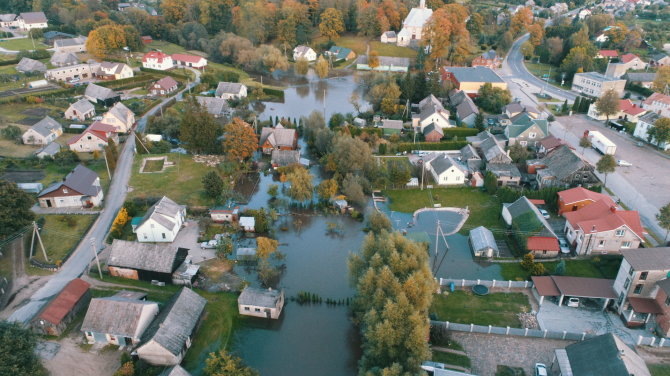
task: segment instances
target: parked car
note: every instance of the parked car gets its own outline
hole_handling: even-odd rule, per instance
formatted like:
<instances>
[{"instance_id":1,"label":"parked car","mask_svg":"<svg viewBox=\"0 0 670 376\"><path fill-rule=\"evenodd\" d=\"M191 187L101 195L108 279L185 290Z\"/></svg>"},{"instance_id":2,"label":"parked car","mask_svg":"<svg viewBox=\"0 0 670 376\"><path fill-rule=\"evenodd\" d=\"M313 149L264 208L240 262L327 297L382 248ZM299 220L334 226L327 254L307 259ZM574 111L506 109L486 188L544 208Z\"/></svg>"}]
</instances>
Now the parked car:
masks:
<instances>
[{"instance_id":1,"label":"parked car","mask_svg":"<svg viewBox=\"0 0 670 376\"><path fill-rule=\"evenodd\" d=\"M550 214L545 210L543 209L539 209L540 212L545 219L549 219L550 218Z\"/></svg>"},{"instance_id":2,"label":"parked car","mask_svg":"<svg viewBox=\"0 0 670 376\"><path fill-rule=\"evenodd\" d=\"M565 239L559 239L559 244L561 252L561 253L565 254L569 254L570 253L570 249Z\"/></svg>"},{"instance_id":3,"label":"parked car","mask_svg":"<svg viewBox=\"0 0 670 376\"><path fill-rule=\"evenodd\" d=\"M213 249L217 247L218 243L218 241L216 240L209 240L211 241L202 242L199 246L203 249Z\"/></svg>"},{"instance_id":4,"label":"parked car","mask_svg":"<svg viewBox=\"0 0 670 376\"><path fill-rule=\"evenodd\" d=\"M568 307L579 307L580 300L578 299L580 298L571 297L573 298L569 298L567 304Z\"/></svg>"},{"instance_id":5,"label":"parked car","mask_svg":"<svg viewBox=\"0 0 670 376\"><path fill-rule=\"evenodd\" d=\"M536 363L535 366L535 376L546 376L548 375L546 365L542 363Z\"/></svg>"},{"instance_id":6,"label":"parked car","mask_svg":"<svg viewBox=\"0 0 670 376\"><path fill-rule=\"evenodd\" d=\"M626 167L632 166L632 164L631 163L624 160L617 160L617 166L621 166Z\"/></svg>"}]
</instances>

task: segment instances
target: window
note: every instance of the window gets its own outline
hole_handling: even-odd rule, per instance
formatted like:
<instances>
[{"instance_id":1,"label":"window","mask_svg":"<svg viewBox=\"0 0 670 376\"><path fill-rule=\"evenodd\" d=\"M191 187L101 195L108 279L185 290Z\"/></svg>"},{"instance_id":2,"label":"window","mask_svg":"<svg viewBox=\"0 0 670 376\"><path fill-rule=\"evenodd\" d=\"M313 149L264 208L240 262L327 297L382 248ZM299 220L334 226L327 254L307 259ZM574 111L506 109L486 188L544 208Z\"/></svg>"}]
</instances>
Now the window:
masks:
<instances>
[{"instance_id":1,"label":"window","mask_svg":"<svg viewBox=\"0 0 670 376\"><path fill-rule=\"evenodd\" d=\"M617 232L615 233L617 237L621 237L624 236L625 232L625 231L626 230L620 229L615 231Z\"/></svg>"},{"instance_id":2,"label":"window","mask_svg":"<svg viewBox=\"0 0 670 376\"><path fill-rule=\"evenodd\" d=\"M145 234L143 234L145 240L148 239L146 232Z\"/></svg>"},{"instance_id":3,"label":"window","mask_svg":"<svg viewBox=\"0 0 670 376\"><path fill-rule=\"evenodd\" d=\"M245 311L250 311L250 307L246 306L244 308Z\"/></svg>"},{"instance_id":4,"label":"window","mask_svg":"<svg viewBox=\"0 0 670 376\"><path fill-rule=\"evenodd\" d=\"M598 243L598 247L602 248L603 247L604 247L605 242L604 240L600 240Z\"/></svg>"},{"instance_id":5,"label":"window","mask_svg":"<svg viewBox=\"0 0 670 376\"><path fill-rule=\"evenodd\" d=\"M670 297L666 297L665 301L665 305L668 306L670 306Z\"/></svg>"},{"instance_id":6,"label":"window","mask_svg":"<svg viewBox=\"0 0 670 376\"><path fill-rule=\"evenodd\" d=\"M634 270L632 266L631 266L629 270L629 273L628 274L632 276L634 272Z\"/></svg>"},{"instance_id":7,"label":"window","mask_svg":"<svg viewBox=\"0 0 670 376\"><path fill-rule=\"evenodd\" d=\"M86 336L92 337L93 335L93 333L89 331L88 331L84 333L86 334Z\"/></svg>"},{"instance_id":8,"label":"window","mask_svg":"<svg viewBox=\"0 0 670 376\"><path fill-rule=\"evenodd\" d=\"M629 241L624 242L622 244L622 248L630 248L631 246L631 242Z\"/></svg>"},{"instance_id":9,"label":"window","mask_svg":"<svg viewBox=\"0 0 670 376\"><path fill-rule=\"evenodd\" d=\"M646 271L641 273L639 279L642 280L646 280L648 276L648 271L647 273Z\"/></svg>"},{"instance_id":10,"label":"window","mask_svg":"<svg viewBox=\"0 0 670 376\"><path fill-rule=\"evenodd\" d=\"M259 308L255 308L255 312L261 312L261 309Z\"/></svg>"},{"instance_id":11,"label":"window","mask_svg":"<svg viewBox=\"0 0 670 376\"><path fill-rule=\"evenodd\" d=\"M547 250L543 250L542 253L544 255L548 254L547 253Z\"/></svg>"},{"instance_id":12,"label":"window","mask_svg":"<svg viewBox=\"0 0 670 376\"><path fill-rule=\"evenodd\" d=\"M527 146L527 142L525 141L520 141L520 145L523 146Z\"/></svg>"},{"instance_id":13,"label":"window","mask_svg":"<svg viewBox=\"0 0 670 376\"><path fill-rule=\"evenodd\" d=\"M638 284L635 286L634 293L635 294L640 294L643 288L643 284Z\"/></svg>"},{"instance_id":14,"label":"window","mask_svg":"<svg viewBox=\"0 0 670 376\"><path fill-rule=\"evenodd\" d=\"M624 289L628 289L628 288L630 285L630 280L628 279L627 278L624 284Z\"/></svg>"},{"instance_id":15,"label":"window","mask_svg":"<svg viewBox=\"0 0 670 376\"><path fill-rule=\"evenodd\" d=\"M165 239L166 239L166 237L165 233L162 233L162 238Z\"/></svg>"},{"instance_id":16,"label":"window","mask_svg":"<svg viewBox=\"0 0 670 376\"><path fill-rule=\"evenodd\" d=\"M533 132L529 134L529 138L533 139L536 138L537 134L534 132Z\"/></svg>"}]
</instances>

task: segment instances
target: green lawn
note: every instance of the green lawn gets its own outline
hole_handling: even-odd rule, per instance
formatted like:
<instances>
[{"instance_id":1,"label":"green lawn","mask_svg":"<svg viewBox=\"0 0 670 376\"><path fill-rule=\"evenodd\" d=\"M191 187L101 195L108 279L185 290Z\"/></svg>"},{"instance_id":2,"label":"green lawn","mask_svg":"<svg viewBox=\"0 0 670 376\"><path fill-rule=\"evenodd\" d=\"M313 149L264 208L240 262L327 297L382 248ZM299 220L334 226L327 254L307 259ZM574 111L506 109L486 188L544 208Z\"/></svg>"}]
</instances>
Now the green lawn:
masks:
<instances>
[{"instance_id":1,"label":"green lawn","mask_svg":"<svg viewBox=\"0 0 670 376\"><path fill-rule=\"evenodd\" d=\"M207 54L201 51L193 50L187 50L183 47L173 43L158 40L154 40L153 42L147 45L149 48L156 49L168 54L181 53L186 53L203 56L207 57Z\"/></svg>"},{"instance_id":2,"label":"green lawn","mask_svg":"<svg viewBox=\"0 0 670 376\"><path fill-rule=\"evenodd\" d=\"M525 65L530 73L541 79L546 75L550 75L550 80L549 78L548 84L564 89L569 90L571 89L570 83L567 81L565 85L561 86L559 82L554 81L555 74L558 68L549 64L541 63L533 63L526 60Z\"/></svg>"},{"instance_id":3,"label":"green lawn","mask_svg":"<svg viewBox=\"0 0 670 376\"><path fill-rule=\"evenodd\" d=\"M18 39L8 39L0 41L0 47L10 50L16 51L25 50L43 49L48 48L43 44L37 39L34 39L34 47L33 45L33 41L31 41L31 38L22 38Z\"/></svg>"},{"instance_id":4,"label":"green lawn","mask_svg":"<svg viewBox=\"0 0 670 376\"><path fill-rule=\"evenodd\" d=\"M144 164L143 172L157 172L162 170L164 165L164 161L165 160L162 159L158 160L150 160L146 161L145 166Z\"/></svg>"},{"instance_id":5,"label":"green lawn","mask_svg":"<svg viewBox=\"0 0 670 376\"><path fill-rule=\"evenodd\" d=\"M620 257L613 256L611 257L596 257L586 260L566 260L566 276L604 278L615 279L621 261ZM530 278L530 273L523 269L519 263L500 263L502 276L504 280L526 280ZM543 262L547 274L553 274L555 268L559 261Z\"/></svg>"},{"instance_id":6,"label":"green lawn","mask_svg":"<svg viewBox=\"0 0 670 376\"><path fill-rule=\"evenodd\" d=\"M466 235L470 229L480 226L484 226L490 229L502 229L503 227L500 217L501 206L495 197L487 194L478 189L465 187L461 188L450 188L395 190L384 191L384 193L390 200L390 210L411 213L418 209L426 207L433 207L433 205L438 203L445 207L459 207L463 208L468 207L470 211L470 215L460 232ZM494 234L500 233L495 231Z\"/></svg>"},{"instance_id":7,"label":"green lawn","mask_svg":"<svg viewBox=\"0 0 670 376\"><path fill-rule=\"evenodd\" d=\"M110 183L110 181L105 164L104 159L92 160L88 154L79 154L80 158L82 158L84 165L98 174L103 191L106 193ZM54 163L51 163L44 168L45 177L40 182L46 187L51 184L62 180L76 165L64 166L59 166ZM56 141L60 141L64 136L66 140L73 135L71 134L65 134Z\"/></svg>"},{"instance_id":8,"label":"green lawn","mask_svg":"<svg viewBox=\"0 0 670 376\"><path fill-rule=\"evenodd\" d=\"M670 376L670 365L662 364L649 364L648 367L650 371L652 376Z\"/></svg>"},{"instance_id":9,"label":"green lawn","mask_svg":"<svg viewBox=\"0 0 670 376\"><path fill-rule=\"evenodd\" d=\"M471 368L471 363L469 357L463 355L451 353L447 353L438 351L432 351L432 361L442 363L449 365L454 365L466 368Z\"/></svg>"},{"instance_id":10,"label":"green lawn","mask_svg":"<svg viewBox=\"0 0 670 376\"><path fill-rule=\"evenodd\" d=\"M205 195L202 185L202 177L208 172L217 169L193 161L191 156L175 154L168 154L168 162L174 162L175 165L167 168L164 172L160 173L140 174L139 170L142 160L142 156L138 156L135 160L133 166L132 175L129 184L132 188L132 192L129 193L128 198L139 197L158 197L167 196L176 202L183 205L200 206L205 206L213 204L213 200Z\"/></svg>"},{"instance_id":11,"label":"green lawn","mask_svg":"<svg viewBox=\"0 0 670 376\"><path fill-rule=\"evenodd\" d=\"M68 252L74 248L77 244L91 224L97 217L96 215L44 215L45 222L42 228L41 235L43 243L49 258L49 262L56 263L60 260L62 261ZM41 261L45 261L41 248L37 246L38 244L36 239L36 246L33 252L37 259Z\"/></svg>"},{"instance_id":12,"label":"green lawn","mask_svg":"<svg viewBox=\"0 0 670 376\"><path fill-rule=\"evenodd\" d=\"M370 47L370 51L377 51L380 56L406 57L413 58L417 56L417 51L410 48L397 46L393 44L384 44L377 40L369 41ZM360 36L346 35L334 40L336 45L352 49L357 55L364 55L367 49L368 39ZM320 37L315 40L315 43L322 43L326 41L326 38Z\"/></svg>"},{"instance_id":13,"label":"green lawn","mask_svg":"<svg viewBox=\"0 0 670 376\"><path fill-rule=\"evenodd\" d=\"M436 313L439 320L465 324L486 325L490 325L503 327L508 326L516 328L521 327L517 314L521 312L530 312L531 308L527 296L521 293L494 293L483 296L473 295L470 291L458 290L447 295L435 295L433 301L430 311L432 313Z\"/></svg>"}]
</instances>

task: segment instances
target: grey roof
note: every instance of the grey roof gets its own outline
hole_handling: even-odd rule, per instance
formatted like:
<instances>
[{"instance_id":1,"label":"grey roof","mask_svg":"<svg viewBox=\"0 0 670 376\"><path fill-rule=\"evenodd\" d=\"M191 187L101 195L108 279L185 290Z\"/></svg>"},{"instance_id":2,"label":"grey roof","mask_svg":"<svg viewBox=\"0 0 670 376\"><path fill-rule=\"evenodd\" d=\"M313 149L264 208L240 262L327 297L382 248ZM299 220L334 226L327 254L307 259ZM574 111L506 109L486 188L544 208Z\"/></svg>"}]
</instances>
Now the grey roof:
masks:
<instances>
[{"instance_id":1,"label":"grey roof","mask_svg":"<svg viewBox=\"0 0 670 376\"><path fill-rule=\"evenodd\" d=\"M436 112L443 111L447 112L447 119L448 117L448 111L444 107L439 99L437 99L434 95L430 94L430 95L420 101L418 105L419 109L419 114L420 122L431 116Z\"/></svg>"},{"instance_id":2,"label":"grey roof","mask_svg":"<svg viewBox=\"0 0 670 376\"><path fill-rule=\"evenodd\" d=\"M42 72L46 72L47 68L45 64L37 60L31 59L24 56L19 62L16 67L17 71L22 72L36 72L34 71Z\"/></svg>"},{"instance_id":3,"label":"grey roof","mask_svg":"<svg viewBox=\"0 0 670 376\"><path fill-rule=\"evenodd\" d=\"M217 87L215 95L219 97L223 94L239 94L240 91L243 85L239 83L227 82L219 82L219 83Z\"/></svg>"},{"instance_id":4,"label":"grey roof","mask_svg":"<svg viewBox=\"0 0 670 376\"><path fill-rule=\"evenodd\" d=\"M10 13L8 14L0 14L0 22L11 22L15 20L17 16L18 15Z\"/></svg>"},{"instance_id":5,"label":"grey roof","mask_svg":"<svg viewBox=\"0 0 670 376\"><path fill-rule=\"evenodd\" d=\"M583 160L571 149L568 146L564 145L555 149L542 159L542 163L548 168L538 171L543 173L544 176L553 176L559 180L563 180L578 170L579 170L588 165L588 163Z\"/></svg>"},{"instance_id":6,"label":"grey roof","mask_svg":"<svg viewBox=\"0 0 670 376\"><path fill-rule=\"evenodd\" d=\"M664 53L657 53L651 56L651 60L657 61L661 60L669 55L666 54Z\"/></svg>"},{"instance_id":7,"label":"grey roof","mask_svg":"<svg viewBox=\"0 0 670 376\"><path fill-rule=\"evenodd\" d=\"M661 118L661 116L653 111L649 111L643 115L638 118L638 120L651 125L655 124L655 122Z\"/></svg>"},{"instance_id":8,"label":"grey roof","mask_svg":"<svg viewBox=\"0 0 670 376\"><path fill-rule=\"evenodd\" d=\"M246 286L238 298L238 304L243 305L249 305L261 307L272 308L276 307L277 302L280 298L281 294L281 291L268 289L268 290Z\"/></svg>"},{"instance_id":9,"label":"grey roof","mask_svg":"<svg viewBox=\"0 0 670 376\"><path fill-rule=\"evenodd\" d=\"M583 73L576 73L575 76L582 76L596 81L603 82L617 81L621 81L621 79L620 78L605 76L605 75L598 72L585 72Z\"/></svg>"},{"instance_id":10,"label":"grey roof","mask_svg":"<svg viewBox=\"0 0 670 376\"><path fill-rule=\"evenodd\" d=\"M143 342L154 341L170 352L175 355L179 355L186 345L194 330L205 307L207 300L189 288L184 287L175 295L148 328L143 337ZM141 352L141 345L137 352Z\"/></svg>"},{"instance_id":11,"label":"grey roof","mask_svg":"<svg viewBox=\"0 0 670 376\"><path fill-rule=\"evenodd\" d=\"M615 335L611 333L607 333L584 341L575 343L570 345L565 348L573 374L581 376L598 376L602 375L615 376L644 376L650 374L642 358Z\"/></svg>"},{"instance_id":12,"label":"grey roof","mask_svg":"<svg viewBox=\"0 0 670 376\"><path fill-rule=\"evenodd\" d=\"M79 58L74 54L70 52L55 52L52 56L50 60L51 64L56 66L69 65L73 65L79 63Z\"/></svg>"},{"instance_id":13,"label":"grey roof","mask_svg":"<svg viewBox=\"0 0 670 376\"><path fill-rule=\"evenodd\" d=\"M211 115L219 116L227 112L229 108L226 100L222 98L212 97L196 96L196 99L200 105L204 107L208 113L213 114Z\"/></svg>"},{"instance_id":14,"label":"grey roof","mask_svg":"<svg viewBox=\"0 0 670 376\"><path fill-rule=\"evenodd\" d=\"M383 34L388 38L395 38L396 36L396 35L395 31L387 31Z\"/></svg>"},{"instance_id":15,"label":"grey roof","mask_svg":"<svg viewBox=\"0 0 670 376\"><path fill-rule=\"evenodd\" d=\"M484 58L490 60L496 59L497 55L496 51L492 49L486 52L481 55Z\"/></svg>"},{"instance_id":16,"label":"grey roof","mask_svg":"<svg viewBox=\"0 0 670 376\"><path fill-rule=\"evenodd\" d=\"M87 97L94 98L100 100L104 100L120 96L116 92L108 88L104 87L91 83L87 87L85 91L85 96Z\"/></svg>"},{"instance_id":17,"label":"grey roof","mask_svg":"<svg viewBox=\"0 0 670 376\"><path fill-rule=\"evenodd\" d=\"M669 270L670 270L670 247L660 247L656 248L643 248L626 250L622 250L621 252L625 260L637 271Z\"/></svg>"},{"instance_id":18,"label":"grey roof","mask_svg":"<svg viewBox=\"0 0 670 376\"><path fill-rule=\"evenodd\" d=\"M45 23L48 21L44 12L27 12L25 13L20 13L19 16L23 19L26 24L41 23Z\"/></svg>"},{"instance_id":19,"label":"grey roof","mask_svg":"<svg viewBox=\"0 0 670 376\"><path fill-rule=\"evenodd\" d=\"M486 170L491 172L498 177L503 177L520 178L521 174L519 170L516 165L509 163L491 163L486 165Z\"/></svg>"},{"instance_id":20,"label":"grey roof","mask_svg":"<svg viewBox=\"0 0 670 376\"><path fill-rule=\"evenodd\" d=\"M70 105L68 109L71 108L83 114L85 114L91 111L95 111L95 107L87 100L83 98L75 102Z\"/></svg>"},{"instance_id":21,"label":"grey roof","mask_svg":"<svg viewBox=\"0 0 670 376\"><path fill-rule=\"evenodd\" d=\"M171 220L177 217L180 212L184 210L184 207L176 203L164 195L160 200L150 207L140 223L138 227L142 226L147 220L152 219L160 224L168 230L172 230L177 224Z\"/></svg>"},{"instance_id":22,"label":"grey roof","mask_svg":"<svg viewBox=\"0 0 670 376\"><path fill-rule=\"evenodd\" d=\"M461 154L464 160L481 160L480 156L477 153L475 149L471 144L467 144L467 145L460 149Z\"/></svg>"},{"instance_id":23,"label":"grey roof","mask_svg":"<svg viewBox=\"0 0 670 376\"><path fill-rule=\"evenodd\" d=\"M133 338L137 331L143 311L152 305L158 305L155 302L132 299L128 299L112 296L113 297L95 298L92 299L81 327L82 331L87 332L104 333Z\"/></svg>"},{"instance_id":24,"label":"grey roof","mask_svg":"<svg viewBox=\"0 0 670 376\"><path fill-rule=\"evenodd\" d=\"M452 157L446 154L442 154L430 162L432 168L435 173L439 175L452 167L455 167L462 171L463 171L463 167L456 162Z\"/></svg>"},{"instance_id":25,"label":"grey roof","mask_svg":"<svg viewBox=\"0 0 670 376\"><path fill-rule=\"evenodd\" d=\"M54 141L44 147L39 149L34 153L35 155L42 154L52 156L59 152L61 148L60 144Z\"/></svg>"},{"instance_id":26,"label":"grey roof","mask_svg":"<svg viewBox=\"0 0 670 376\"><path fill-rule=\"evenodd\" d=\"M79 36L77 37L71 38L61 39L54 41L54 47L58 48L61 47L69 47L83 45L87 42L87 37L83 36Z\"/></svg>"},{"instance_id":27,"label":"grey roof","mask_svg":"<svg viewBox=\"0 0 670 376\"><path fill-rule=\"evenodd\" d=\"M472 100L468 96L468 99L461 102L456 108L457 115L461 119L465 119L470 116L474 114L478 114L479 110Z\"/></svg>"},{"instance_id":28,"label":"grey roof","mask_svg":"<svg viewBox=\"0 0 670 376\"><path fill-rule=\"evenodd\" d=\"M263 127L261 133L259 144L262 145L267 141L274 147L281 146L293 147L296 134L296 130L289 128L279 128Z\"/></svg>"},{"instance_id":29,"label":"grey roof","mask_svg":"<svg viewBox=\"0 0 670 376\"><path fill-rule=\"evenodd\" d=\"M45 137L52 133L52 132L62 128L61 124L52 118L47 116L41 120L33 125L30 129Z\"/></svg>"},{"instance_id":30,"label":"grey roof","mask_svg":"<svg viewBox=\"0 0 670 376\"><path fill-rule=\"evenodd\" d=\"M515 113L523 112L525 107L518 102L513 102L508 104L504 107L504 111L506 112Z\"/></svg>"},{"instance_id":31,"label":"grey roof","mask_svg":"<svg viewBox=\"0 0 670 376\"><path fill-rule=\"evenodd\" d=\"M471 230L469 235L472 247L475 251L477 251L488 248L493 248L497 253L498 249L497 244L491 231L483 226L479 226Z\"/></svg>"},{"instance_id":32,"label":"grey roof","mask_svg":"<svg viewBox=\"0 0 670 376\"><path fill-rule=\"evenodd\" d=\"M394 129L401 130L403 127L403 122L404 121L400 120L383 119L382 122L382 128L387 129Z\"/></svg>"},{"instance_id":33,"label":"grey roof","mask_svg":"<svg viewBox=\"0 0 670 376\"><path fill-rule=\"evenodd\" d=\"M131 115L133 115L133 112L121 102L118 102L113 105L108 112L112 114L117 118L127 123L130 119Z\"/></svg>"},{"instance_id":34,"label":"grey roof","mask_svg":"<svg viewBox=\"0 0 670 376\"><path fill-rule=\"evenodd\" d=\"M656 76L656 72L646 73L634 73L630 72L632 73L626 73L624 76L628 81L633 82L652 82L655 80Z\"/></svg>"},{"instance_id":35,"label":"grey roof","mask_svg":"<svg viewBox=\"0 0 670 376\"><path fill-rule=\"evenodd\" d=\"M272 151L271 160L271 164L276 164L281 167L288 166L292 164L300 164L300 154L298 150L276 150L276 149Z\"/></svg>"},{"instance_id":36,"label":"grey roof","mask_svg":"<svg viewBox=\"0 0 670 376\"><path fill-rule=\"evenodd\" d=\"M428 126L424 127L423 131L421 132L425 135L427 135L434 131L440 133L438 134L444 135L443 129L439 126L435 125L435 123L430 123Z\"/></svg>"},{"instance_id":37,"label":"grey roof","mask_svg":"<svg viewBox=\"0 0 670 376\"><path fill-rule=\"evenodd\" d=\"M114 239L109 257L106 265L111 266L150 271L161 273L171 273L180 265L175 265L179 260L180 249L185 249L170 244L150 243L143 243Z\"/></svg>"},{"instance_id":38,"label":"grey roof","mask_svg":"<svg viewBox=\"0 0 670 376\"><path fill-rule=\"evenodd\" d=\"M499 157L511 163L511 159L500 145L493 135L489 133L487 138L480 143L479 147L482 151L484 158L487 162Z\"/></svg>"},{"instance_id":39,"label":"grey roof","mask_svg":"<svg viewBox=\"0 0 670 376\"><path fill-rule=\"evenodd\" d=\"M543 227L536 235L556 237L556 235L552 228L547 221L539 211L537 207L529 201L526 196L522 196L513 203L504 203L503 205L507 208L513 220L527 213L533 213L537 219ZM521 230L527 230L526 228Z\"/></svg>"},{"instance_id":40,"label":"grey roof","mask_svg":"<svg viewBox=\"0 0 670 376\"><path fill-rule=\"evenodd\" d=\"M96 196L101 189L99 185L94 184L98 176L95 172L80 164L79 164L66 176L63 182L55 183L48 187L37 196L39 197L51 192L63 186L65 186L83 195Z\"/></svg>"},{"instance_id":41,"label":"grey roof","mask_svg":"<svg viewBox=\"0 0 670 376\"><path fill-rule=\"evenodd\" d=\"M455 107L459 105L464 101L469 99L471 100L467 94L463 90L453 89L449 94L449 100L451 104L451 105Z\"/></svg>"},{"instance_id":42,"label":"grey roof","mask_svg":"<svg viewBox=\"0 0 670 376\"><path fill-rule=\"evenodd\" d=\"M454 77L460 82L477 82L502 83L504 82L502 78L490 68L481 66L474 67L444 67L445 70L453 74Z\"/></svg>"},{"instance_id":43,"label":"grey roof","mask_svg":"<svg viewBox=\"0 0 670 376\"><path fill-rule=\"evenodd\" d=\"M161 376L191 376L191 374L182 367L179 365L175 365L164 370L160 375Z\"/></svg>"},{"instance_id":44,"label":"grey roof","mask_svg":"<svg viewBox=\"0 0 670 376\"><path fill-rule=\"evenodd\" d=\"M100 67L103 68L107 70L114 70L113 74L118 74L122 72L124 67L126 66L126 64L117 62L109 62L105 61L101 63L100 62Z\"/></svg>"}]
</instances>

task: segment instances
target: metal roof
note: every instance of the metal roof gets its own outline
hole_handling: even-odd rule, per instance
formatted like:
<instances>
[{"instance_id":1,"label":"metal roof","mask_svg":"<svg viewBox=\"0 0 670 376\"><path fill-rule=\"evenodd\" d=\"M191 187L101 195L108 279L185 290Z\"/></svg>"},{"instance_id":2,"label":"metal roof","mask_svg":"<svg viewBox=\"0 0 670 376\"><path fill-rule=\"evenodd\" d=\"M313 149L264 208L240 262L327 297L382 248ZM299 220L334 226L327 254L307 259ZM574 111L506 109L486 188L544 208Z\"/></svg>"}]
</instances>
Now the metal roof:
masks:
<instances>
[{"instance_id":1,"label":"metal roof","mask_svg":"<svg viewBox=\"0 0 670 376\"><path fill-rule=\"evenodd\" d=\"M162 198L149 208L138 227L142 226L147 220L152 219L168 230L172 230L176 225L175 219L180 213L184 211L184 207L176 203L164 195Z\"/></svg>"},{"instance_id":2,"label":"metal roof","mask_svg":"<svg viewBox=\"0 0 670 376\"><path fill-rule=\"evenodd\" d=\"M496 73L490 68L481 66L471 67L454 67L450 66L442 68L446 71L452 73L455 78L461 83L466 82L500 83L506 82Z\"/></svg>"},{"instance_id":3,"label":"metal roof","mask_svg":"<svg viewBox=\"0 0 670 376\"><path fill-rule=\"evenodd\" d=\"M47 321L55 325L60 324L63 318L69 314L73 308L87 292L90 286L90 284L79 278L75 278L69 282L66 286L51 302L47 304L43 311L39 314L39 318Z\"/></svg>"},{"instance_id":4,"label":"metal roof","mask_svg":"<svg viewBox=\"0 0 670 376\"><path fill-rule=\"evenodd\" d=\"M277 302L280 298L282 292L278 290L268 289L268 290L251 287L247 286L240 295L238 299L238 304L245 305L249 305L261 307L272 308L276 307Z\"/></svg>"}]
</instances>

